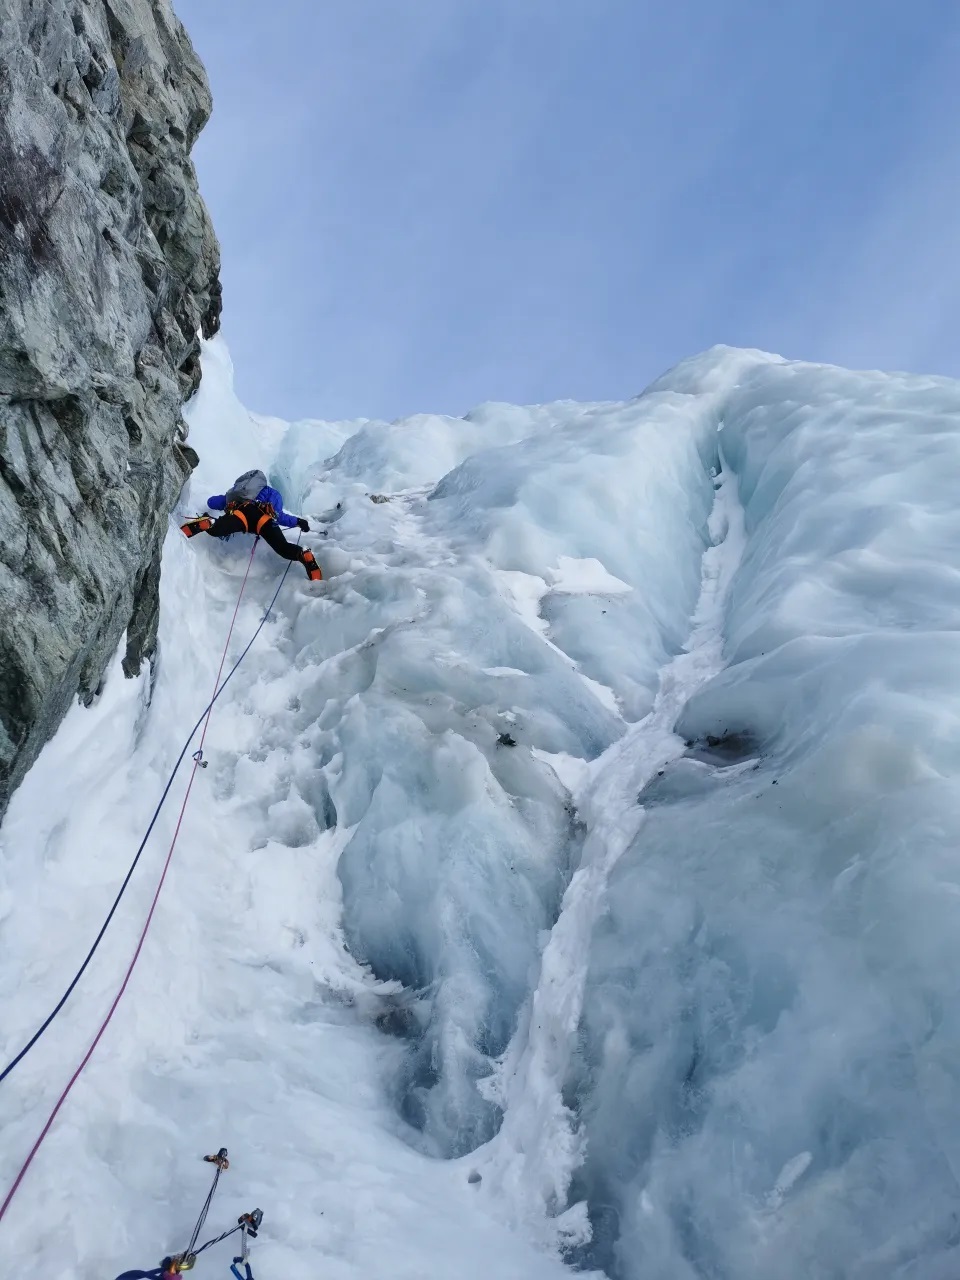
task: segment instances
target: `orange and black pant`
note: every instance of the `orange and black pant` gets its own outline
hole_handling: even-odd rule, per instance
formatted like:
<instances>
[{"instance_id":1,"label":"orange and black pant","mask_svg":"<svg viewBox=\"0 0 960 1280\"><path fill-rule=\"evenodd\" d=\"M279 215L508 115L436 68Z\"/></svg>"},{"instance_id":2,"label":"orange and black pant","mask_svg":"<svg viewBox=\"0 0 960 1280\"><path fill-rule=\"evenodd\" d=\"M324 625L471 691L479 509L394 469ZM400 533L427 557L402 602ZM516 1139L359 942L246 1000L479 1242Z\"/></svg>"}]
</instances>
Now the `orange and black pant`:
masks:
<instances>
[{"instance_id":1,"label":"orange and black pant","mask_svg":"<svg viewBox=\"0 0 960 1280\"><path fill-rule=\"evenodd\" d=\"M258 534L271 549L286 560L303 560L303 550L299 545L288 542L270 513L257 503L249 502L235 507L229 512L218 518L206 532L213 537L227 537L237 533Z\"/></svg>"}]
</instances>

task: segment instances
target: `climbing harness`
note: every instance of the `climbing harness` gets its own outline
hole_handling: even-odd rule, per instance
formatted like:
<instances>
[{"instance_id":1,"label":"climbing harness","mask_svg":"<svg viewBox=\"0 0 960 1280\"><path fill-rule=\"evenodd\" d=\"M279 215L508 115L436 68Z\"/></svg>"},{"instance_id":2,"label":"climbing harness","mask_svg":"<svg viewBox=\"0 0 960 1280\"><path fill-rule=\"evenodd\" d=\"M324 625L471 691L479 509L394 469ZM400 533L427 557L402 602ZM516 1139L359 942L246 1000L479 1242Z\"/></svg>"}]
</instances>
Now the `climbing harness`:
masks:
<instances>
[{"instance_id":1,"label":"climbing harness","mask_svg":"<svg viewBox=\"0 0 960 1280\"><path fill-rule=\"evenodd\" d=\"M250 554L222 653L212 696L183 746L129 869L101 928L77 973L57 1004L28 1042L4 1069L0 1076L1 1083L35 1045L62 1009L74 990L100 944L125 892L172 785L177 772L198 729L203 725L198 752L194 753L194 762L172 838L153 898L131 959L115 996L90 1045L59 1097L0 1206L0 1223L62 1107L100 1042L125 992L145 942L164 885L198 768L205 767L203 748L213 707L251 648L270 615L292 563L287 564L271 600L253 635L225 678L221 681L227 653L259 539L256 539Z\"/></svg>"},{"instance_id":2,"label":"climbing harness","mask_svg":"<svg viewBox=\"0 0 960 1280\"><path fill-rule=\"evenodd\" d=\"M199 1256L208 1249L241 1231L241 1253L233 1259L231 1271L238 1280L254 1280L248 1257L248 1239L256 1239L263 1215L261 1210L257 1208L240 1216L235 1226L197 1247L197 1243L206 1220L219 1182L220 1174L229 1168L227 1148L222 1148L214 1155L204 1156L204 1161L213 1163L216 1167L212 1184L202 1207L188 1245L182 1252L166 1256L154 1272L125 1273L116 1279L122 1280L133 1275L156 1276L163 1280L175 1277L193 1269ZM237 1267L241 1263L245 1266L246 1274L242 1276Z\"/></svg>"},{"instance_id":3,"label":"climbing harness","mask_svg":"<svg viewBox=\"0 0 960 1280\"><path fill-rule=\"evenodd\" d=\"M275 518L275 513L273 508L270 504L253 501L244 501L227 506L226 512L242 522L245 532L259 535L265 525Z\"/></svg>"}]
</instances>

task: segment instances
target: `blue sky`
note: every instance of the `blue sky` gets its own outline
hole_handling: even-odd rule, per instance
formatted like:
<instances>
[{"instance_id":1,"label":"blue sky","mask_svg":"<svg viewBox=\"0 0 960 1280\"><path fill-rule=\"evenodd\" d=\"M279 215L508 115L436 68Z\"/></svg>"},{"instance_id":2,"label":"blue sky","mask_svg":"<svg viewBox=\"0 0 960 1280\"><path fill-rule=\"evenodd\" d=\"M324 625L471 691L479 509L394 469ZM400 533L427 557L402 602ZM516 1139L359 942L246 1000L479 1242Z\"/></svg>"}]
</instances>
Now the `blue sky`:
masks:
<instances>
[{"instance_id":1,"label":"blue sky","mask_svg":"<svg viewBox=\"0 0 960 1280\"><path fill-rule=\"evenodd\" d=\"M253 409L286 417L388 417L421 411L463 412L485 400L605 399L632 396L677 360L718 342L759 347L795 358L960 375L960 7L952 0L670 0L173 0L210 73L215 112L195 151L199 177L223 247L224 331L235 359L238 394Z\"/></svg>"}]
</instances>

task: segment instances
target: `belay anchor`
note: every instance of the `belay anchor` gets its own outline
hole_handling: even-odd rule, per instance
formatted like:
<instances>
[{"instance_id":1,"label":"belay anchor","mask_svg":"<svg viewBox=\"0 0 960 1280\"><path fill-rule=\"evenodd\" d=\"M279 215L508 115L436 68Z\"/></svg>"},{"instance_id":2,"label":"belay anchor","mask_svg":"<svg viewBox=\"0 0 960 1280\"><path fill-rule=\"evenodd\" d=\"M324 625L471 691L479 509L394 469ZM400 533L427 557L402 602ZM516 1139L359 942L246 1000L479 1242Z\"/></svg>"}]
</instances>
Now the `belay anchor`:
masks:
<instances>
[{"instance_id":1,"label":"belay anchor","mask_svg":"<svg viewBox=\"0 0 960 1280\"><path fill-rule=\"evenodd\" d=\"M257 1208L240 1216L237 1221L237 1225L197 1247L197 1243L209 1212L221 1173L230 1168L227 1148L222 1148L214 1155L206 1155L204 1160L216 1166L212 1184L202 1207L187 1248L181 1252L165 1257L158 1267L148 1271L127 1271L116 1280L174 1280L185 1272L193 1269L200 1254L239 1231L242 1237L241 1253L233 1260L231 1271L237 1280L254 1280L248 1257L248 1239L256 1239L263 1215L261 1210ZM245 1267L245 1275L238 1269L241 1264Z\"/></svg>"}]
</instances>

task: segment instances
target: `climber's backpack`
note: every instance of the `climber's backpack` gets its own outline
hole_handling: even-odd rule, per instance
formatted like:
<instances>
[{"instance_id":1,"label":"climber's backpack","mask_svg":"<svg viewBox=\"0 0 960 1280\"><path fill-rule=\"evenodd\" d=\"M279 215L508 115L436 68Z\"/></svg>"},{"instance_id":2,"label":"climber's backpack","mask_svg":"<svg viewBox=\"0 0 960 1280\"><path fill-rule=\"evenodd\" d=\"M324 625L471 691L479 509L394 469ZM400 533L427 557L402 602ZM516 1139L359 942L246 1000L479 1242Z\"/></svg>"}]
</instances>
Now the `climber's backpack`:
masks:
<instances>
[{"instance_id":1,"label":"climber's backpack","mask_svg":"<svg viewBox=\"0 0 960 1280\"><path fill-rule=\"evenodd\" d=\"M256 500L257 496L263 488L268 487L267 476L260 470L250 470L237 478L225 496L226 511L229 511L232 507L245 502Z\"/></svg>"}]
</instances>

